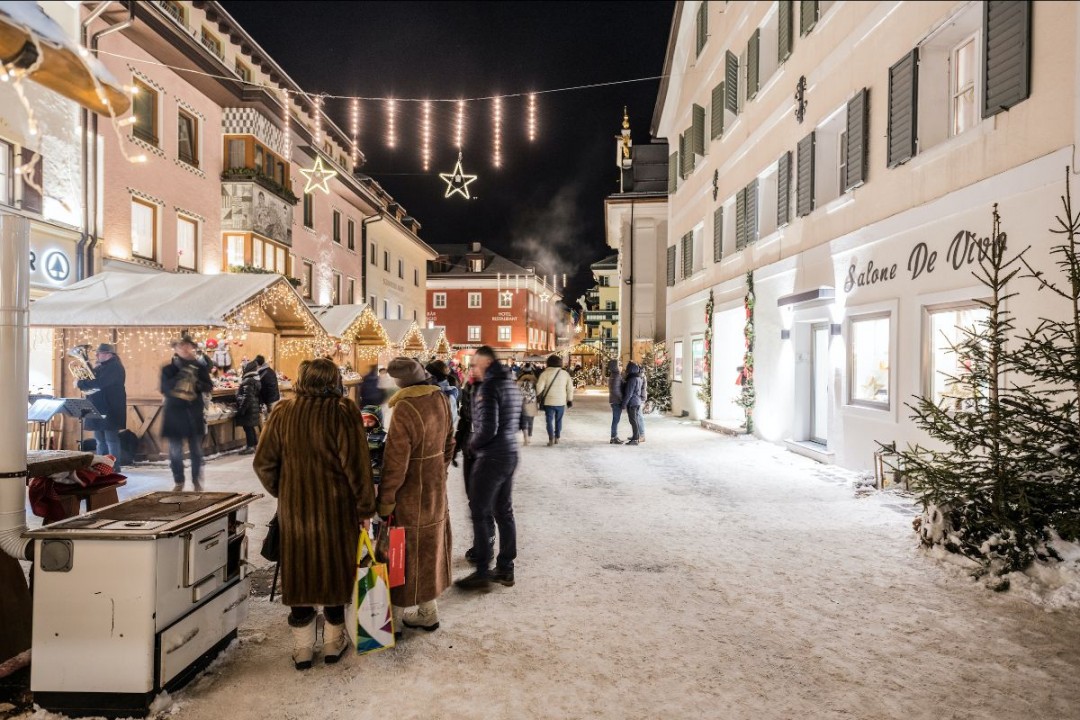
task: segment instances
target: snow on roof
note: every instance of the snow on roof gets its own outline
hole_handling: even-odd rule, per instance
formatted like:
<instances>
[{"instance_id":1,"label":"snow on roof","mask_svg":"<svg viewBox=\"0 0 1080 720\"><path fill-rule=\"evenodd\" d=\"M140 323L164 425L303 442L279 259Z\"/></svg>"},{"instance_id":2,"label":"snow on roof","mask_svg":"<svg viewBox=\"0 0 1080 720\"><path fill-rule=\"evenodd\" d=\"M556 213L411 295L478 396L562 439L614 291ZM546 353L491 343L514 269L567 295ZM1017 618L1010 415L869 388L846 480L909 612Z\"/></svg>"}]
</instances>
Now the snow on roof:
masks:
<instances>
[{"instance_id":1,"label":"snow on roof","mask_svg":"<svg viewBox=\"0 0 1080 720\"><path fill-rule=\"evenodd\" d=\"M416 321L403 319L391 320L385 319L380 321L394 345L399 345L404 341L406 336Z\"/></svg>"},{"instance_id":2,"label":"snow on roof","mask_svg":"<svg viewBox=\"0 0 1080 720\"><path fill-rule=\"evenodd\" d=\"M162 273L149 274L116 272L105 272L58 290L32 303L30 311L30 325L47 327L225 327L227 318L240 307L277 283L289 284L281 275L235 273L211 275ZM305 311L298 313L281 308L267 311L275 320L302 321Z\"/></svg>"},{"instance_id":3,"label":"snow on roof","mask_svg":"<svg viewBox=\"0 0 1080 720\"><path fill-rule=\"evenodd\" d=\"M313 309L314 314L322 326L330 337L341 338L356 319L360 317L367 305L362 303L360 304L347 304L327 306Z\"/></svg>"}]
</instances>

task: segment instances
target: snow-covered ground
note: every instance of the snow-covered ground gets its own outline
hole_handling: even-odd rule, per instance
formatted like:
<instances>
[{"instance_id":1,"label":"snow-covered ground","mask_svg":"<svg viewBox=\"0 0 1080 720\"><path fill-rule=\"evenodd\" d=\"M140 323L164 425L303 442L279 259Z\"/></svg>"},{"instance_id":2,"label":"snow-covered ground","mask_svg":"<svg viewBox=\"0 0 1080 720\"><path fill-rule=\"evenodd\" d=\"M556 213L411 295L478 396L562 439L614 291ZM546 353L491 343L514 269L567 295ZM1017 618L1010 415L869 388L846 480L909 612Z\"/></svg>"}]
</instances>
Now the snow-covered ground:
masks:
<instances>
[{"instance_id":1,"label":"snow-covered ground","mask_svg":"<svg viewBox=\"0 0 1080 720\"><path fill-rule=\"evenodd\" d=\"M647 443L639 447L608 446L609 410L602 397L582 398L567 416L563 443L550 449L542 441L525 448L514 487L520 551L516 586L474 596L450 589L440 603L441 629L431 634L411 630L394 650L300 673L291 668L285 608L255 597L240 639L205 675L167 701L161 716L186 720L251 720L325 718L642 718L805 719L1080 718L1080 612L1032 603L1029 592L993 593L916 549L909 508L896 495L855 496L850 476L755 440L717 435L676 419L648 418ZM451 498L458 576L470 571L462 556L471 539L460 469L451 469ZM217 459L208 470L209 488L255 489L249 457ZM169 487L167 470L141 471L128 488L132 492ZM273 503L263 499L253 509L257 548Z\"/></svg>"}]
</instances>

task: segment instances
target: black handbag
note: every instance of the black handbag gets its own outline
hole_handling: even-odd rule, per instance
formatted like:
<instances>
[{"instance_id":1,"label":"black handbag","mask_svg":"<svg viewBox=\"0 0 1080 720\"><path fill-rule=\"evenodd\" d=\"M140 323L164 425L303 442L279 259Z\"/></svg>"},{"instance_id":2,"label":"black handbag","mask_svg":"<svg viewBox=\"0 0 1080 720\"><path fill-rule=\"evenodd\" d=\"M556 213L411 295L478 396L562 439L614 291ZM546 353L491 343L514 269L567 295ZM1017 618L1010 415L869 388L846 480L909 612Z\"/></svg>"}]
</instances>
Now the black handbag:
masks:
<instances>
[{"instance_id":1,"label":"black handbag","mask_svg":"<svg viewBox=\"0 0 1080 720\"><path fill-rule=\"evenodd\" d=\"M279 562L280 558L280 534L279 521L276 513L267 525L268 530L260 551L261 556L270 562Z\"/></svg>"}]
</instances>

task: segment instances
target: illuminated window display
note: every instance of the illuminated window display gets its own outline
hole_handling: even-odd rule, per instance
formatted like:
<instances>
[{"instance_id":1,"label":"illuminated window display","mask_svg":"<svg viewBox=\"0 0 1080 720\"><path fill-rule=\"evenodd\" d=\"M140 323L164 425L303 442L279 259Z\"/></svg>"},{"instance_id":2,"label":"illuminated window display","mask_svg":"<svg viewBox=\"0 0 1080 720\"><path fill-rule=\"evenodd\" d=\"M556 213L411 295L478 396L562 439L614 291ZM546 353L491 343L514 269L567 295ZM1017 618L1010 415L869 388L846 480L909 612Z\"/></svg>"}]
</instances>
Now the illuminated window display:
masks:
<instances>
[{"instance_id":1,"label":"illuminated window display","mask_svg":"<svg viewBox=\"0 0 1080 720\"><path fill-rule=\"evenodd\" d=\"M970 371L970 360L956 351L969 337L964 331L978 331L989 317L989 310L976 304L957 307L930 309L928 313L929 328L929 363L927 369L928 396L937 404L960 409L972 400L973 390L965 380Z\"/></svg>"},{"instance_id":2,"label":"illuminated window display","mask_svg":"<svg viewBox=\"0 0 1080 720\"><path fill-rule=\"evenodd\" d=\"M890 319L888 315L876 315L851 319L850 323L849 398L852 404L866 405L887 409L890 405L890 371L889 364L890 342Z\"/></svg>"},{"instance_id":3,"label":"illuminated window display","mask_svg":"<svg viewBox=\"0 0 1080 720\"><path fill-rule=\"evenodd\" d=\"M676 341L673 345L672 365L673 371L673 380L677 382L682 382L683 378L683 341Z\"/></svg>"}]
</instances>

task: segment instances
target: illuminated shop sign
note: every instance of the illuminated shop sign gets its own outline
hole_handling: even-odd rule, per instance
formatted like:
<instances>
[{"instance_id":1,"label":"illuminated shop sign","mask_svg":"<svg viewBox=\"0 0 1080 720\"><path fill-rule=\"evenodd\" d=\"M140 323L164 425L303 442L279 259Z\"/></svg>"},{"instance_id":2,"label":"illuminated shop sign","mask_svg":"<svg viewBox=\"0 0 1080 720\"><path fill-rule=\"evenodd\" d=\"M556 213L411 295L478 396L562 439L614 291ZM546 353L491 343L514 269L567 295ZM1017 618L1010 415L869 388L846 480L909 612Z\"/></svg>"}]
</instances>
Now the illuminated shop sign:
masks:
<instances>
[{"instance_id":1,"label":"illuminated shop sign","mask_svg":"<svg viewBox=\"0 0 1080 720\"><path fill-rule=\"evenodd\" d=\"M978 263L979 256L991 249L991 237L979 237L971 231L961 230L953 236L943 258L939 258L939 251L930 250L926 242L918 242L910 251L907 263L907 274L910 280L914 280L925 274L932 274L938 267L944 267L955 271ZM860 267L857 259L852 259L845 276L844 291L849 293L855 289L885 283L896 279L898 274L898 265L894 263L881 266L876 265L872 259ZM1003 247L1006 241L1006 233L1000 233L996 241Z\"/></svg>"},{"instance_id":2,"label":"illuminated shop sign","mask_svg":"<svg viewBox=\"0 0 1080 720\"><path fill-rule=\"evenodd\" d=\"M35 243L30 252L30 279L32 283L43 285L60 286L68 284L72 281L73 271L70 251L51 243Z\"/></svg>"}]
</instances>

